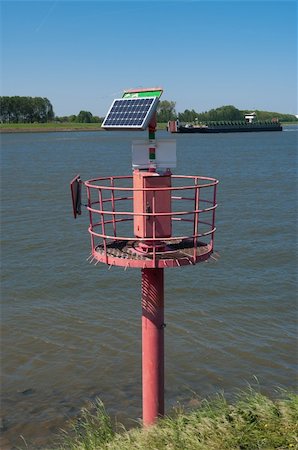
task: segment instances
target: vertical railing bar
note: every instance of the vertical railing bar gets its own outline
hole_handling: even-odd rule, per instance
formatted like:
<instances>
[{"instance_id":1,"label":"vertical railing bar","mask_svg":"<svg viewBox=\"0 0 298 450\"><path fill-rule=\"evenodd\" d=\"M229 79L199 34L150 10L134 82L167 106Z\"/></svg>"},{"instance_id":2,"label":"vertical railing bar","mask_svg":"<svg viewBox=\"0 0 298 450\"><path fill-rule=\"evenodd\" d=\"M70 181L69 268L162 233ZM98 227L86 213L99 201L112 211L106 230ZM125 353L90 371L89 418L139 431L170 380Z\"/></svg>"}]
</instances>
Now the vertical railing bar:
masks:
<instances>
[{"instance_id":1,"label":"vertical railing bar","mask_svg":"<svg viewBox=\"0 0 298 450\"><path fill-rule=\"evenodd\" d=\"M105 229L105 225L103 207L103 200L102 189L100 188L98 189L99 193L99 200L101 215L101 219L102 233L105 237L106 236ZM105 253L106 263L108 263L107 251L106 238L106 237L101 238L103 239L104 253Z\"/></svg>"},{"instance_id":2,"label":"vertical railing bar","mask_svg":"<svg viewBox=\"0 0 298 450\"><path fill-rule=\"evenodd\" d=\"M153 192L152 203L152 210L153 216L151 216L153 219L153 241L153 257L154 267L156 267L156 244L154 240L157 239L156 238L156 215L155 217L156 200L155 193L156 195L156 191L154 188Z\"/></svg>"},{"instance_id":3,"label":"vertical railing bar","mask_svg":"<svg viewBox=\"0 0 298 450\"><path fill-rule=\"evenodd\" d=\"M194 251L193 256L194 260L194 264L196 262L197 252L197 237L198 233L199 213L198 214L199 206L199 188L198 179L196 176L195 181L195 209L194 226L194 230L193 237L194 241L193 243Z\"/></svg>"},{"instance_id":4,"label":"vertical railing bar","mask_svg":"<svg viewBox=\"0 0 298 450\"><path fill-rule=\"evenodd\" d=\"M113 188L111 191L111 198L112 208L112 212L115 213L115 192ZM115 220L116 218L114 213L112 216L113 226L113 230L115 238L116 236L116 222ZM114 178L112 177L110 177L110 181L111 187L115 188L114 187Z\"/></svg>"},{"instance_id":5,"label":"vertical railing bar","mask_svg":"<svg viewBox=\"0 0 298 450\"><path fill-rule=\"evenodd\" d=\"M92 204L91 200L91 196L90 187L87 187L87 194L88 206L90 209ZM92 232L93 230L93 218L92 213L89 208L89 214L90 228ZM91 239L92 255L95 249L95 238L93 234L91 232Z\"/></svg>"},{"instance_id":6,"label":"vertical railing bar","mask_svg":"<svg viewBox=\"0 0 298 450\"><path fill-rule=\"evenodd\" d=\"M214 184L213 200L213 204L214 208L212 214L212 229L213 231L211 237L211 248L213 252L214 246L214 239L215 217L215 213L216 207L215 209L216 201L217 187L217 183Z\"/></svg>"}]
</instances>

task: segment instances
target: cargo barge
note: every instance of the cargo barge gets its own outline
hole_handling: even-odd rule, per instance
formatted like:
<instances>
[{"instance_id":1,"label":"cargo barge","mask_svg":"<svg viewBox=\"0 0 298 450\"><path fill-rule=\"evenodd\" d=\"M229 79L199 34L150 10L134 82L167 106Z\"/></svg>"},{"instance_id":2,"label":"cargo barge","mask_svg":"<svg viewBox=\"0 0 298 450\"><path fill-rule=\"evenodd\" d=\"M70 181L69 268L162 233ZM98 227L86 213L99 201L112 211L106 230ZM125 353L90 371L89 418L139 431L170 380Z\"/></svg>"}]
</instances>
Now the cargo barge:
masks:
<instances>
[{"instance_id":1,"label":"cargo barge","mask_svg":"<svg viewBox=\"0 0 298 450\"><path fill-rule=\"evenodd\" d=\"M242 132L250 132L273 131L282 131L282 127L276 118L271 121L261 122L256 120L255 112L245 116L245 121L231 121L209 122L198 124L186 124L182 125L178 120L170 121L168 123L167 130L172 133L219 133Z\"/></svg>"}]
</instances>

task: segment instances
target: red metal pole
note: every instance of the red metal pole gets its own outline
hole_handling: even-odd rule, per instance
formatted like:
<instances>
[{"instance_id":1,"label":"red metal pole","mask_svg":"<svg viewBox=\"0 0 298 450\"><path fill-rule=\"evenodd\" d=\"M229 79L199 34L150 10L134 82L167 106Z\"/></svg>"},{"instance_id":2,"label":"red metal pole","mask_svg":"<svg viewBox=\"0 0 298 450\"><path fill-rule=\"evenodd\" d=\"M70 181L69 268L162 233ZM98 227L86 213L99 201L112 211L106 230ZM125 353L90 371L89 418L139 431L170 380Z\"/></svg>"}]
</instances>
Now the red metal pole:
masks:
<instances>
[{"instance_id":1,"label":"red metal pole","mask_svg":"<svg viewBox=\"0 0 298 450\"><path fill-rule=\"evenodd\" d=\"M153 424L159 416L164 416L164 316L164 269L158 268L152 269L142 269L142 370L143 392L143 424L146 426Z\"/></svg>"}]
</instances>

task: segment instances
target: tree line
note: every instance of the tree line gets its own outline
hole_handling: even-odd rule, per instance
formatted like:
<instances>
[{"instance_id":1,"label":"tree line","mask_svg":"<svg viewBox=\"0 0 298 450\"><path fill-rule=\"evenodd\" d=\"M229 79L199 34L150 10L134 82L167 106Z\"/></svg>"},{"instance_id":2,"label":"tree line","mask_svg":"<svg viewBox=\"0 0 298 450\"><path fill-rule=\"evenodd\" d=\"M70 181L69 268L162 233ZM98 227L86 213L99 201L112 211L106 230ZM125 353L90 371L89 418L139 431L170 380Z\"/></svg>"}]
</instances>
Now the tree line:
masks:
<instances>
[{"instance_id":1,"label":"tree line","mask_svg":"<svg viewBox=\"0 0 298 450\"><path fill-rule=\"evenodd\" d=\"M0 96L0 119L1 123L31 123L36 122L43 123L51 121L54 119L54 113L52 103L46 98L39 97L5 96Z\"/></svg>"},{"instance_id":2,"label":"tree line","mask_svg":"<svg viewBox=\"0 0 298 450\"><path fill-rule=\"evenodd\" d=\"M94 123L101 123L104 117L94 116L89 111L81 110L78 115L63 116L61 117L55 116L52 104L47 98L37 97L4 96L0 98L0 119L1 123L31 123L36 122L41 123L54 121L59 122ZM182 122L193 123L201 123L213 121L244 121L244 115L252 111L238 109L232 105L228 105L207 111L199 113L194 110L187 109L183 112L176 112L176 103L173 101L164 100L159 103L157 111L157 121L160 123L166 123L170 120L178 120ZM274 117L281 121L294 122L298 120L294 115L272 112L260 111L256 110L257 121L271 121Z\"/></svg>"},{"instance_id":3,"label":"tree line","mask_svg":"<svg viewBox=\"0 0 298 450\"><path fill-rule=\"evenodd\" d=\"M55 121L60 122L95 123L101 123L104 119L97 116L93 116L91 112L82 110L76 115L65 116L61 117L55 116L52 104L47 98L23 96L0 96L0 123L42 123Z\"/></svg>"},{"instance_id":4,"label":"tree line","mask_svg":"<svg viewBox=\"0 0 298 450\"><path fill-rule=\"evenodd\" d=\"M187 109L183 112L176 112L175 107L176 106L175 102L165 100L160 102L157 113L157 122L166 122L177 119L182 122L193 123L200 123L216 121L216 122L223 121L243 121L245 115L251 112L251 110L238 110L235 106L231 105L222 106L211 110L199 113L193 109L191 110ZM270 121L276 118L280 121L287 122L297 122L297 119L295 115L255 110L257 120L262 122L265 121Z\"/></svg>"},{"instance_id":5,"label":"tree line","mask_svg":"<svg viewBox=\"0 0 298 450\"><path fill-rule=\"evenodd\" d=\"M80 111L78 115L62 116L60 117L56 116L55 119L56 122L60 122L65 123L65 122L84 123L102 123L102 122L104 118L97 116L93 116L91 112L82 110L83 111Z\"/></svg>"}]
</instances>

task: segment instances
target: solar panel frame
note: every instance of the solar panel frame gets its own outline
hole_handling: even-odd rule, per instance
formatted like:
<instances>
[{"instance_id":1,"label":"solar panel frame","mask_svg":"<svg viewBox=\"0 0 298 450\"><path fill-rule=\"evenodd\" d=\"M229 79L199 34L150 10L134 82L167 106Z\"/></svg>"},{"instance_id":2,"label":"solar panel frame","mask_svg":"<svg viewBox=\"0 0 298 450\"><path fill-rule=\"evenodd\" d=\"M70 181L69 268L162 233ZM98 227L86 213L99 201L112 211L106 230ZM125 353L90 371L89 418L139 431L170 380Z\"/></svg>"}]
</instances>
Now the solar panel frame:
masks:
<instances>
[{"instance_id":1,"label":"solar panel frame","mask_svg":"<svg viewBox=\"0 0 298 450\"><path fill-rule=\"evenodd\" d=\"M115 130L120 129L131 129L142 130L146 129L153 115L156 111L159 101L159 97L150 97L128 98L118 98L114 100L102 124L102 128Z\"/></svg>"}]
</instances>

